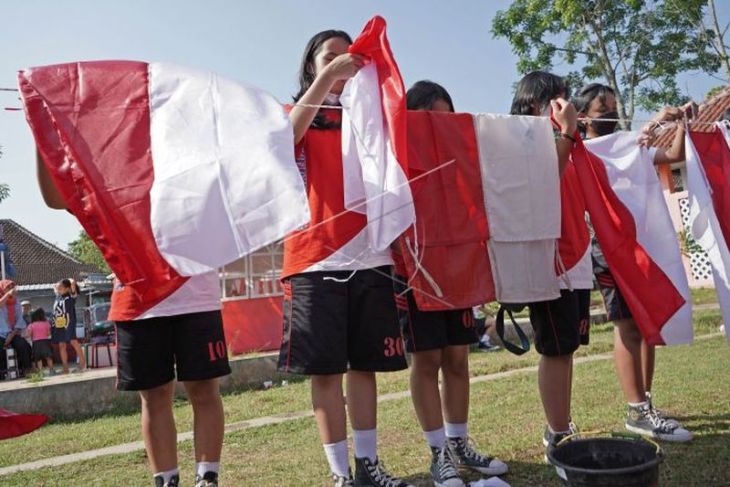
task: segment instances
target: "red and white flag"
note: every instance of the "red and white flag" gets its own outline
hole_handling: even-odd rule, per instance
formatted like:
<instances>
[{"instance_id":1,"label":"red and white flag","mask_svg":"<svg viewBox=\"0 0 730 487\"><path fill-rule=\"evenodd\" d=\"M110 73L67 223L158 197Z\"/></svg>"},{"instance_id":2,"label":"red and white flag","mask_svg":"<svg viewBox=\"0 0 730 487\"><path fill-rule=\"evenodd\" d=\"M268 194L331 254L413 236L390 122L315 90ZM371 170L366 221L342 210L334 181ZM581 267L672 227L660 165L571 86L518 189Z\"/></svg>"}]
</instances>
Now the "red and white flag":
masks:
<instances>
[{"instance_id":1,"label":"red and white flag","mask_svg":"<svg viewBox=\"0 0 730 487\"><path fill-rule=\"evenodd\" d=\"M650 345L663 345L668 343L681 343L688 338L683 333L664 336L663 329L684 305L686 301L677 285L641 243L639 224L634 214L614 190L605 161L587 148L582 140L578 140L573 148L571 156L595 233L612 274L644 338ZM616 184L628 184L625 180L617 177Z\"/></svg>"},{"instance_id":2,"label":"red and white flag","mask_svg":"<svg viewBox=\"0 0 730 487\"><path fill-rule=\"evenodd\" d=\"M659 334L664 344L682 344L691 342L693 337L692 309L689 287L675 231L654 166L655 150L648 150L637 144L639 132L618 132L614 134L584 141L586 147L603 162L608 180L613 192L630 214L635 228L636 240L651 261L655 265L666 275L685 302L662 326ZM652 293L660 293L663 287L657 286L652 289Z\"/></svg>"},{"instance_id":3,"label":"red and white flag","mask_svg":"<svg viewBox=\"0 0 730 487\"><path fill-rule=\"evenodd\" d=\"M340 98L343 107L342 132L345 208L366 214L368 223L368 241L371 248L377 251L386 250L415 220L412 195L408 183L406 116L406 93L400 73L390 48L386 33L386 23L382 17L376 16L367 23L359 37L354 41L349 51L366 57L369 63L347 82Z\"/></svg>"},{"instance_id":4,"label":"red and white flag","mask_svg":"<svg viewBox=\"0 0 730 487\"><path fill-rule=\"evenodd\" d=\"M167 64L120 61L68 63L28 69L19 72L19 83L27 118L43 160L68 207L100 249L118 278L153 303L173 293L189 276L206 273L276 240L309 221L307 198L295 161L292 126L282 106L266 92L212 74Z\"/></svg>"},{"instance_id":5,"label":"red and white flag","mask_svg":"<svg viewBox=\"0 0 730 487\"><path fill-rule=\"evenodd\" d=\"M728 341L730 342L730 334L727 329L730 322L730 251L728 247L730 236L730 167L730 149L727 125L721 124L714 132L708 133L689 132L685 139L687 182L690 204L690 209L688 225L694 239L708 255Z\"/></svg>"}]
</instances>

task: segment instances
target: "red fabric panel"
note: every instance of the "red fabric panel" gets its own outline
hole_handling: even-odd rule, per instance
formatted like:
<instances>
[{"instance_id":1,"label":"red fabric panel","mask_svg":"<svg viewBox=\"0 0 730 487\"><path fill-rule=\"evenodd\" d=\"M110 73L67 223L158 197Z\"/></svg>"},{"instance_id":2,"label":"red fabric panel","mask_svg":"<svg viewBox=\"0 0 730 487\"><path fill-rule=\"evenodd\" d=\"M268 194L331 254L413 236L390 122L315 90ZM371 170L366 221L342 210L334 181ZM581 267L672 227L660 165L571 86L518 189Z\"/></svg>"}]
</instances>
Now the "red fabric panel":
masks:
<instances>
[{"instance_id":1,"label":"red fabric panel","mask_svg":"<svg viewBox=\"0 0 730 487\"><path fill-rule=\"evenodd\" d=\"M408 175L408 152L407 137L406 92L400 72L390 47L386 32L386 22L381 16L374 16L365 26L361 34L357 37L349 48L349 52L366 56L376 65L380 85L384 116L387 124L391 141L395 155L405 174Z\"/></svg>"},{"instance_id":2,"label":"red fabric panel","mask_svg":"<svg viewBox=\"0 0 730 487\"><path fill-rule=\"evenodd\" d=\"M637 241L636 232L636 225L631 214L611 189L604 163L584 147L582 140L578 140L572 151L572 157L594 229L598 240L612 274L643 336L650 345L664 345L660 332L663 326L685 302L670 279L650 257Z\"/></svg>"},{"instance_id":3,"label":"red fabric panel","mask_svg":"<svg viewBox=\"0 0 730 487\"><path fill-rule=\"evenodd\" d=\"M47 66L19 72L19 81L27 119L33 132L36 143L54 182L65 202L95 243L118 278L126 286L124 292L116 293L110 318L114 320L131 320L164 299L187 281L167 264L157 249L151 228L149 192L154 178L150 146L150 120L148 90L148 64L139 62L115 61L100 61Z\"/></svg>"},{"instance_id":4,"label":"red fabric panel","mask_svg":"<svg viewBox=\"0 0 730 487\"><path fill-rule=\"evenodd\" d=\"M730 242L730 151L725 140L724 136L720 130L708 133L690 132L690 136L697 152L710 187L713 206L726 242Z\"/></svg>"},{"instance_id":5,"label":"red fabric panel","mask_svg":"<svg viewBox=\"0 0 730 487\"><path fill-rule=\"evenodd\" d=\"M561 236L558 242L558 250L566 271L572 269L586 253L590 244L590 236L585 219L586 205L581 188L579 179L574 164L568 164L561 177L560 185L561 201ZM557 274L561 273L561 269L556 269Z\"/></svg>"},{"instance_id":6,"label":"red fabric panel","mask_svg":"<svg viewBox=\"0 0 730 487\"><path fill-rule=\"evenodd\" d=\"M0 439L5 439L17 437L31 432L43 426L50 418L44 415L20 414L2 409L0 409Z\"/></svg>"},{"instance_id":7,"label":"red fabric panel","mask_svg":"<svg viewBox=\"0 0 730 487\"><path fill-rule=\"evenodd\" d=\"M222 311L224 329L227 345L234 355L251 352L277 350L281 344L283 328L283 319L282 308L283 300L281 296L273 297L224 301Z\"/></svg>"},{"instance_id":8,"label":"red fabric panel","mask_svg":"<svg viewBox=\"0 0 730 487\"><path fill-rule=\"evenodd\" d=\"M481 169L472 115L421 111L408 111L409 164L420 172L427 172L455 158L455 162L411 184L416 212L417 233L412 228L399 238L398 244L409 277L413 276L414 297L420 310L462 309L495 300L495 291L486 245L489 235L481 181ZM417 272L416 264L406 245L406 236L413 242L416 235L422 256L421 264L434 279L443 292L443 297L436 300L434 291L421 272Z\"/></svg>"},{"instance_id":9,"label":"red fabric panel","mask_svg":"<svg viewBox=\"0 0 730 487\"><path fill-rule=\"evenodd\" d=\"M366 216L360 213L346 210L344 206L344 191L341 142L341 129L309 129L300 145L306 162L306 189L310 208L311 218L308 228L291 234L284 240L284 261L282 278L301 272L331 255L366 227ZM330 117L337 117L340 113L329 113Z\"/></svg>"}]
</instances>

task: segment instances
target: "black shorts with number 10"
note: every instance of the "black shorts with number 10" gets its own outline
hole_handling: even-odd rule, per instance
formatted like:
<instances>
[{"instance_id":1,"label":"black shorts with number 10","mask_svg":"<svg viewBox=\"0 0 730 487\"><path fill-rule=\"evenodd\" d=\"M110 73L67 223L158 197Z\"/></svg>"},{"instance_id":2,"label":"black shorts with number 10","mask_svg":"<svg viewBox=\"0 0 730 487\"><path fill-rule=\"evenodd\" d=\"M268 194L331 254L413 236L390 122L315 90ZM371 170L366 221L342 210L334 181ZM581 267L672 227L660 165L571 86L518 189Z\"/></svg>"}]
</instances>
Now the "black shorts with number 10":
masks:
<instances>
[{"instance_id":1,"label":"black shorts with number 10","mask_svg":"<svg viewBox=\"0 0 730 487\"><path fill-rule=\"evenodd\" d=\"M220 310L166 316L130 321L119 321L115 323L116 327L118 357L117 380L117 390L148 390L165 384L176 378L180 382L206 380L223 376L231 373Z\"/></svg>"},{"instance_id":2,"label":"black shorts with number 10","mask_svg":"<svg viewBox=\"0 0 730 487\"><path fill-rule=\"evenodd\" d=\"M399 326L389 266L356 271L323 271L298 274L283 280L284 294L283 312L284 318L283 338L279 358L279 370L290 373L309 375L325 375L345 373L348 369L371 372L395 371L407 368Z\"/></svg>"}]
</instances>

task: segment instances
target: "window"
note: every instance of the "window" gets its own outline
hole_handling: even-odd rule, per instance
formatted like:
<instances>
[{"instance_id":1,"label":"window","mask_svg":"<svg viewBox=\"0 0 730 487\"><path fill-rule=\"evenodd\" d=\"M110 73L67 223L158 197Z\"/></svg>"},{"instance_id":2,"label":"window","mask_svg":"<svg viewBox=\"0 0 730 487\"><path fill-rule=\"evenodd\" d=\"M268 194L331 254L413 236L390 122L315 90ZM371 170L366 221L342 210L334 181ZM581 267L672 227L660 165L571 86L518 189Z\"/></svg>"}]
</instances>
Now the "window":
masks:
<instances>
[{"instance_id":1,"label":"window","mask_svg":"<svg viewBox=\"0 0 730 487\"><path fill-rule=\"evenodd\" d=\"M684 169L678 167L672 169L671 173L673 182L674 190L673 192L679 192L684 191L684 184L685 178Z\"/></svg>"},{"instance_id":2,"label":"window","mask_svg":"<svg viewBox=\"0 0 730 487\"><path fill-rule=\"evenodd\" d=\"M247 299L282 295L282 288L279 280L283 263L283 246L279 242L265 247L224 267L220 275L222 296L223 299Z\"/></svg>"}]
</instances>

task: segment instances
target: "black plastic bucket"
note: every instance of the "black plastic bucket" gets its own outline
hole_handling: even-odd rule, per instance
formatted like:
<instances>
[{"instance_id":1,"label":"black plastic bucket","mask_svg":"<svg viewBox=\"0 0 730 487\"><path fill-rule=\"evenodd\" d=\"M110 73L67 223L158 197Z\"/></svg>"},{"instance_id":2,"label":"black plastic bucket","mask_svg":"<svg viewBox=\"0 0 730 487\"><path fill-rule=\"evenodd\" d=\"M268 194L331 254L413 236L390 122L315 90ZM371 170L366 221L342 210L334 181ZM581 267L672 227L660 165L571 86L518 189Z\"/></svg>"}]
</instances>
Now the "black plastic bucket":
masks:
<instances>
[{"instance_id":1,"label":"black plastic bucket","mask_svg":"<svg viewBox=\"0 0 730 487\"><path fill-rule=\"evenodd\" d=\"M663 459L663 454L659 446L642 438L641 437L619 437L571 438L548 451L548 458L555 468L564 485L574 487L658 487L659 465Z\"/></svg>"}]
</instances>

